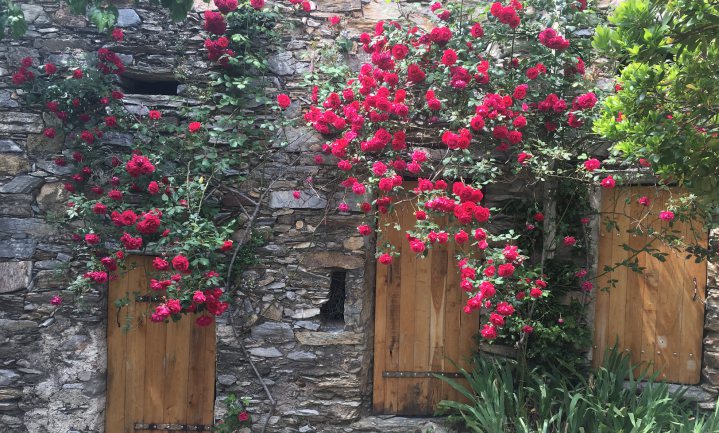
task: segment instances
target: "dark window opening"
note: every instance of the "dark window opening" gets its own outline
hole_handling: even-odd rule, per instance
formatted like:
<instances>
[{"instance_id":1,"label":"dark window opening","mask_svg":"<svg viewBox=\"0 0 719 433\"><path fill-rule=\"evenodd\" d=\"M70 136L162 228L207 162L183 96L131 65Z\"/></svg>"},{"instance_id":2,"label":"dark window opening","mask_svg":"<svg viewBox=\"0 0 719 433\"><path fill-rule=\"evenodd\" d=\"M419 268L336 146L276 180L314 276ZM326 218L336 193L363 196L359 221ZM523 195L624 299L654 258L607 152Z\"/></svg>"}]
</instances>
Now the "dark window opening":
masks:
<instances>
[{"instance_id":1,"label":"dark window opening","mask_svg":"<svg viewBox=\"0 0 719 433\"><path fill-rule=\"evenodd\" d=\"M333 271L331 274L331 278L328 301L321 306L320 311L320 316L323 322L344 322L344 307L346 296L346 271Z\"/></svg>"},{"instance_id":2,"label":"dark window opening","mask_svg":"<svg viewBox=\"0 0 719 433\"><path fill-rule=\"evenodd\" d=\"M130 94L157 95L177 95L178 89L180 82L175 80L144 80L126 76L122 76L120 79L120 85L124 92Z\"/></svg>"}]
</instances>

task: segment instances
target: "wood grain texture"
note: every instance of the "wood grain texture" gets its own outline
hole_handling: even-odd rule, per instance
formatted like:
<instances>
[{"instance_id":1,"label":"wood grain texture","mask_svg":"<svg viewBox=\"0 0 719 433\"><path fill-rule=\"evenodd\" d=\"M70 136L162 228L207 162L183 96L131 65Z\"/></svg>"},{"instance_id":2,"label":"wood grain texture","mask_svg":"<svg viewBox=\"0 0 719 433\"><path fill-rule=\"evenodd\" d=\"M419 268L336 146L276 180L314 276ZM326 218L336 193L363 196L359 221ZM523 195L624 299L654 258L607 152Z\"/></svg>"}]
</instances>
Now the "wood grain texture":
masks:
<instances>
[{"instance_id":1,"label":"wood grain texture","mask_svg":"<svg viewBox=\"0 0 719 433\"><path fill-rule=\"evenodd\" d=\"M108 385L106 409L106 433L151 433L146 430L134 430L134 423L156 423L213 425L215 370L215 327L198 328L195 324L196 315L185 316L178 322L165 324L149 322L149 315L156 305L146 302L133 302L137 295L159 295L151 292L148 287L149 276L152 271L152 257L132 256L127 259L127 270L119 271L111 281L108 293ZM133 300L118 313L114 300L126 297ZM132 327L128 330L122 329L127 323Z\"/></svg>"},{"instance_id":2,"label":"wood grain texture","mask_svg":"<svg viewBox=\"0 0 719 433\"><path fill-rule=\"evenodd\" d=\"M667 209L669 198L682 194L681 190L666 191L655 187L627 187L603 196L601 208L603 213L613 212L623 233L629 227L642 229L637 234L610 236L603 230L599 242L598 269L600 273L605 265L612 265L631 256L633 250L638 250L648 244L666 257L664 261L644 252L637 256L637 266L643 270L640 274L629 270L611 272L611 278L617 279L617 286L606 294L598 292L595 307L594 352L593 366L601 365L604 350L618 340L620 350L630 353L632 362L640 365L650 373L657 372L660 378L669 382L687 384L698 383L700 376L700 362L704 315L703 301L705 297L707 270L706 262L696 263L683 248L675 249L652 236L651 231L665 231L677 236L684 245L696 243L707 245L707 231L695 222L676 220L670 223L658 219L659 212ZM648 207L638 204L637 198L647 196L652 202ZM629 246L629 251L622 248L625 243Z\"/></svg>"},{"instance_id":3,"label":"wood grain texture","mask_svg":"<svg viewBox=\"0 0 719 433\"><path fill-rule=\"evenodd\" d=\"M393 213L381 216L379 224L384 228L384 237L401 252L400 257L396 257L390 266L378 265L375 307L375 351L373 396L373 409L377 413L420 416L433 414L437 403L442 400L458 398L457 393L442 381L434 378L404 378L382 377L384 371L404 371L427 372L457 371L448 360L461 363L471 355L474 345L472 338L478 331L478 315L466 316L462 309L467 297L459 287L459 274L452 246L435 246L422 259L410 250L408 242L403 234L414 225L414 205L410 200L396 205ZM400 225L400 230L386 228L396 223Z\"/></svg>"}]
</instances>

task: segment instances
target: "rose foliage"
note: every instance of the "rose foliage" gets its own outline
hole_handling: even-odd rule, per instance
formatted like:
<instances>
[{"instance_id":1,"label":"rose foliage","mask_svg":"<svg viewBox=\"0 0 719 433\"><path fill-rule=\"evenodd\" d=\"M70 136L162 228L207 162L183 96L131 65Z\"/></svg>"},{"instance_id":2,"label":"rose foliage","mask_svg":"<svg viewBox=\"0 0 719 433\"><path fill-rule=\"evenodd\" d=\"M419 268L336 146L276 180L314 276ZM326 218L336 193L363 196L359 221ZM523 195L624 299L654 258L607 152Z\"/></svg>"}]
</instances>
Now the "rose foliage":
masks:
<instances>
[{"instance_id":1,"label":"rose foliage","mask_svg":"<svg viewBox=\"0 0 719 433\"><path fill-rule=\"evenodd\" d=\"M591 134L591 124L600 95L589 76L589 41L576 34L579 29L592 28L597 19L582 1L535 0L522 3L514 0L470 7L458 2L430 6L437 23L431 28L420 28L406 22L378 22L373 33L361 34L360 45L369 59L345 84L316 86L311 95L313 103L304 119L328 140L317 162L334 161L342 174L342 185L370 220L394 212L394 204L410 197L415 205L416 225L405 234L411 252L422 255L437 245L455 242L461 279L460 289L467 292L466 314L484 307L488 313L480 334L490 340L506 330L531 333L533 306L553 288L542 271L548 251L579 246L573 231L584 233L580 221L571 221L544 239L543 254L518 249L520 235L514 230L499 230L491 222L497 210L489 208L489 191L509 178L520 179L533 189L562 178L610 189L616 184L614 178L602 174L602 162L589 154L597 145ZM389 265L398 257L398 245L391 245L381 233L393 227L379 225L378 256L379 265ZM528 230L548 223L539 211ZM542 209L543 203L533 203L523 212L528 216ZM357 228L362 235L369 235L371 223ZM351 209L347 203L340 204L340 211ZM373 194L375 200L362 201Z\"/></svg>"}]
</instances>

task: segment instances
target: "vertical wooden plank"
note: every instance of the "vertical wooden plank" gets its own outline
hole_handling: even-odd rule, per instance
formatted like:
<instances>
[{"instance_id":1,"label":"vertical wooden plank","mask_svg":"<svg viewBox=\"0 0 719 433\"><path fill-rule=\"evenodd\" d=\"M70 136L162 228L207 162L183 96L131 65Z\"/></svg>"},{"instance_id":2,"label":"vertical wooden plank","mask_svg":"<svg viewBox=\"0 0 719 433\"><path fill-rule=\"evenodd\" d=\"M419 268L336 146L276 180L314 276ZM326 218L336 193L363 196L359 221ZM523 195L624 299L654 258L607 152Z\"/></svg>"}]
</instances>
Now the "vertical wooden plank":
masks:
<instances>
[{"instance_id":1,"label":"vertical wooden plank","mask_svg":"<svg viewBox=\"0 0 719 433\"><path fill-rule=\"evenodd\" d=\"M166 343L167 325L163 323L148 322L146 327L145 352L145 372L144 387L145 399L143 407L143 417L146 422L151 423L160 423L163 418L163 413L164 409L166 353L165 354Z\"/></svg>"},{"instance_id":2,"label":"vertical wooden plank","mask_svg":"<svg viewBox=\"0 0 719 433\"><path fill-rule=\"evenodd\" d=\"M644 271L636 272L628 270L625 284L627 293L626 298L627 307L625 313L624 341L622 347L625 352L629 353L633 364L639 363L641 358L642 330L642 315L637 313L638 306L642 305L642 295L644 283ZM650 192L650 188L644 187L634 187L630 189L632 201L628 209L633 221L642 220L649 210L638 202L638 198ZM645 246L648 239L646 225L641 225L635 228L641 229L641 233L633 233L629 235L629 245L632 250L639 250ZM641 253L636 258L638 267L642 269L646 264L646 254Z\"/></svg>"},{"instance_id":3,"label":"vertical wooden plank","mask_svg":"<svg viewBox=\"0 0 719 433\"><path fill-rule=\"evenodd\" d=\"M444 371L451 372L459 371L453 364L453 363L460 367L462 365L460 341L461 329L461 315L466 314L461 310L466 301L466 296L459 284L459 275L454 244L448 245L446 289L447 295L447 301L445 305L445 312L444 333L446 337L445 342L445 367ZM457 401L460 394L447 384L443 384L444 399Z\"/></svg>"},{"instance_id":4,"label":"vertical wooden plank","mask_svg":"<svg viewBox=\"0 0 719 433\"><path fill-rule=\"evenodd\" d=\"M609 289L609 304L607 342L607 346L611 348L618 344L618 350L624 345L624 336L627 294L626 280L629 272L626 266L620 266L612 272L612 279L617 280L617 284ZM628 244L630 234L626 231L630 228L631 220L629 216L630 208L631 188L622 188L617 191L615 198L615 218L620 230L614 234L612 248L612 266L630 257L630 252L624 249L624 244Z\"/></svg>"},{"instance_id":5,"label":"vertical wooden plank","mask_svg":"<svg viewBox=\"0 0 719 433\"><path fill-rule=\"evenodd\" d=\"M375 305L374 363L373 368L373 411L376 413L385 413L385 381L382 375L385 369L385 365L387 354L387 308L388 288L392 275L391 268L395 264L385 265L376 263ZM383 231L383 239L388 239L389 228L384 225L388 218L381 216L379 222L379 226ZM393 261L399 261L398 258Z\"/></svg>"},{"instance_id":6,"label":"vertical wooden plank","mask_svg":"<svg viewBox=\"0 0 719 433\"><path fill-rule=\"evenodd\" d=\"M126 412L126 433L135 433L134 422L157 422L152 420L145 420L144 406L145 390L145 362L147 326L157 325L148 322L150 303L133 302L136 295L149 295L147 273L151 268L151 258L142 256L134 256L127 259L127 263L134 268L128 273L130 304L126 307L128 316L132 321L132 328L128 332L128 341L125 368L127 373L126 386L127 391L125 404Z\"/></svg>"},{"instance_id":7,"label":"vertical wooden plank","mask_svg":"<svg viewBox=\"0 0 719 433\"><path fill-rule=\"evenodd\" d=\"M432 248L427 256L418 258L415 275L414 310L415 317L414 324L414 351L412 368L409 370L420 371L430 371L429 359L430 353L430 305L432 301L431 293L431 277L432 257L435 252ZM432 413L429 397L430 378L417 379L412 390L415 394L411 397L416 404L415 415L424 415ZM414 217L410 215L410 224L414 223Z\"/></svg>"},{"instance_id":8,"label":"vertical wooden plank","mask_svg":"<svg viewBox=\"0 0 719 433\"><path fill-rule=\"evenodd\" d=\"M387 288L386 321L385 364L385 371L400 371L399 355L400 333L400 316L401 300L400 295L402 274L406 264L406 257L403 253L406 240L401 236L402 228L398 230L389 229L388 240L400 252L400 256L395 258L390 268L390 280ZM387 377L384 381L385 391L385 408L384 413L395 414L398 409L398 379ZM390 219L391 224L400 224L401 220L399 216L403 205L398 205Z\"/></svg>"},{"instance_id":9,"label":"vertical wooden plank","mask_svg":"<svg viewBox=\"0 0 719 433\"><path fill-rule=\"evenodd\" d=\"M197 316L186 317L192 322L191 326L189 367L187 371L187 386L188 392L187 413L187 424L211 425L213 420L216 359L215 322L206 327L199 327L194 323Z\"/></svg>"},{"instance_id":10,"label":"vertical wooden plank","mask_svg":"<svg viewBox=\"0 0 719 433\"><path fill-rule=\"evenodd\" d=\"M656 313L655 362L655 368L659 373L659 378L668 381L675 381L678 370L678 354L677 349L682 341L680 316L682 309L682 294L684 275L684 255L666 244L662 244L657 247L666 255L666 262L656 263L656 275L658 292ZM657 213L667 208L666 204L669 197L668 193L662 191L661 200L656 200L659 206L656 210ZM676 230L676 228L667 223L661 223L663 227L671 231ZM650 257L648 260L657 260ZM652 216L657 219L657 214ZM673 353L677 353L676 358Z\"/></svg>"},{"instance_id":11,"label":"vertical wooden plank","mask_svg":"<svg viewBox=\"0 0 719 433\"><path fill-rule=\"evenodd\" d=\"M609 337L609 316L610 292L602 289L609 286L613 276L611 272L596 280L596 286L595 313L593 338L594 342L592 355L593 365L596 369L602 364ZM614 206L616 190L609 191L603 190L600 209L600 223L598 247L598 262L597 271L598 275L603 274L605 266L613 266L613 246L616 230L607 231L606 226L608 220L614 219Z\"/></svg>"},{"instance_id":12,"label":"vertical wooden plank","mask_svg":"<svg viewBox=\"0 0 719 433\"><path fill-rule=\"evenodd\" d=\"M644 276L644 284L642 292L642 347L639 361L649 374L654 373L657 348L656 344L657 330L657 314L659 295L665 296L664 291L660 289L662 279L666 280L667 276L663 270L665 264L647 254L646 259L646 268ZM654 189L649 196L652 201L650 208L652 215L648 218L657 219L658 213L663 207L667 197L664 192ZM662 223L658 220L653 223L647 223L658 231L662 229ZM662 249L659 241L652 243L653 246Z\"/></svg>"},{"instance_id":13,"label":"vertical wooden plank","mask_svg":"<svg viewBox=\"0 0 719 433\"><path fill-rule=\"evenodd\" d=\"M447 293L449 289L446 283L448 259L447 247L438 245L432 253L431 260L431 274L430 297L431 302L429 322L430 328L429 353L429 367L431 371L445 371L445 340L452 337L445 334L444 323L446 311ZM443 381L434 378L430 385L429 403L432 409L444 398L442 389Z\"/></svg>"},{"instance_id":14,"label":"vertical wooden plank","mask_svg":"<svg viewBox=\"0 0 719 433\"><path fill-rule=\"evenodd\" d=\"M123 433L127 431L124 418L125 412L125 384L126 380L125 371L125 356L127 344L127 336L122 332L123 312L119 312L115 306L115 300L124 297L128 287L127 273L117 272L113 274L118 278L110 280L108 291L108 317L107 340L107 382L105 428L106 433Z\"/></svg>"},{"instance_id":15,"label":"vertical wooden plank","mask_svg":"<svg viewBox=\"0 0 719 433\"><path fill-rule=\"evenodd\" d=\"M414 363L414 347L416 339L415 330L415 319L426 319L415 316L415 305L413 300L415 296L415 280L418 264L417 255L410 248L409 243L406 239L401 242L403 259L400 282L399 337L399 358L400 370L410 370ZM395 379L398 383L398 413L409 414L417 410L412 393L413 383L410 379ZM404 231L413 224L413 217L410 203L404 203L398 211L402 229Z\"/></svg>"},{"instance_id":16,"label":"vertical wooden plank","mask_svg":"<svg viewBox=\"0 0 719 433\"><path fill-rule=\"evenodd\" d=\"M188 399L188 387L187 380L189 367L191 326L195 326L191 316L184 316L181 320L167 325L167 330L165 351L166 355L164 410L164 423L177 424L185 424Z\"/></svg>"},{"instance_id":17,"label":"vertical wooden plank","mask_svg":"<svg viewBox=\"0 0 719 433\"><path fill-rule=\"evenodd\" d=\"M684 262L685 266L682 288L681 337L678 349L678 359L677 382L685 384L698 384L701 376L701 359L704 322L704 303L706 299L707 269L707 261L696 263L695 258L691 257ZM683 224L684 238L688 243L697 243L705 248L708 243L708 234L706 229L696 222Z\"/></svg>"}]
</instances>

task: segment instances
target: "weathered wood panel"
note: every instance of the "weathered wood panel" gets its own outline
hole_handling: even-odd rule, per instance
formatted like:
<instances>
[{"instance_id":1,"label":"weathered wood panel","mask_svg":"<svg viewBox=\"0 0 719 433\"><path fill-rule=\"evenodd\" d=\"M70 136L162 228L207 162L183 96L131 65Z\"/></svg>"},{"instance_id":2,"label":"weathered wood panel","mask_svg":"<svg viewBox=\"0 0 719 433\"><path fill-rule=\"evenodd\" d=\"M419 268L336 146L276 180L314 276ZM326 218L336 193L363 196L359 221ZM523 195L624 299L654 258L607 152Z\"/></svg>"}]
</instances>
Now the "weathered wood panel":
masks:
<instances>
[{"instance_id":1,"label":"weathered wood panel","mask_svg":"<svg viewBox=\"0 0 719 433\"><path fill-rule=\"evenodd\" d=\"M108 311L108 386L106 408L106 433L149 433L149 430L135 430L135 424L188 424L209 426L213 424L215 373L215 325L201 328L195 325L196 315L190 315L177 322L164 324L149 322L149 316L155 305L148 302L133 302L137 295L158 296L162 293L150 293L148 283L152 269L152 257L133 256L128 258L126 270L118 271L109 284ZM131 299L130 303L119 311L115 305L116 299Z\"/></svg>"},{"instance_id":2,"label":"weathered wood panel","mask_svg":"<svg viewBox=\"0 0 719 433\"><path fill-rule=\"evenodd\" d=\"M640 364L650 372L657 372L664 381L694 385L700 381L700 366L707 270L706 262L697 262L684 251L674 249L651 236L652 231L668 230L689 244L698 243L706 245L708 233L694 222L676 220L671 224L658 220L658 213L665 208L672 195L682 194L679 190L666 191L653 187L634 186L616 189L603 195L601 209L603 214L598 257L598 271L601 275L606 267L625 260L636 260L640 273L622 267L597 279L598 288L611 286L610 281L615 280L615 286L596 294L593 362L596 367L602 363L605 350L617 344L619 350L630 353L633 363ZM645 252L635 255L632 250L639 250L648 244L666 256L663 262ZM619 231L606 231L605 226L609 219L617 220ZM637 199L645 195L652 201L649 206L639 205ZM634 233L626 233L629 228L635 229Z\"/></svg>"},{"instance_id":3,"label":"weathered wood panel","mask_svg":"<svg viewBox=\"0 0 719 433\"><path fill-rule=\"evenodd\" d=\"M459 287L459 274L452 245L434 248L423 258L419 258L411 251L403 234L414 225L415 202L407 201L395 205L393 213L382 216L379 223L384 231L379 243L390 242L402 253L388 266L378 264L375 312L375 348L373 407L376 413L411 415L428 415L433 413L438 402L445 399L457 399L459 395L442 381L431 377L384 377L385 372L456 372L450 360L465 368L475 346L473 339L479 328L479 313L467 315L461 310L466 300L464 293ZM396 223L400 230L393 228Z\"/></svg>"}]
</instances>

